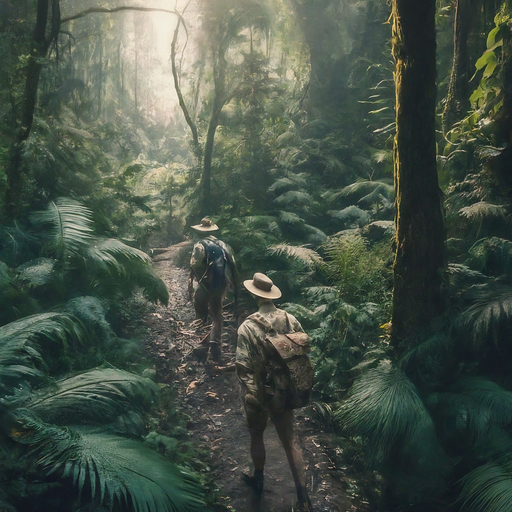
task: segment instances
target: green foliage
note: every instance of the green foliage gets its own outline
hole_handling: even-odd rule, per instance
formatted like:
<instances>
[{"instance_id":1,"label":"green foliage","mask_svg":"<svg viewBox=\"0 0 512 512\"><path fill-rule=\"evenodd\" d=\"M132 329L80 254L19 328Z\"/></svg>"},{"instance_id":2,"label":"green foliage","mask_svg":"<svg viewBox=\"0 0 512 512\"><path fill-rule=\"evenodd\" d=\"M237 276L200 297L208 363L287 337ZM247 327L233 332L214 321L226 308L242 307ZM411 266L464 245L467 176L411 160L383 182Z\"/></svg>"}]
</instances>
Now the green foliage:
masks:
<instances>
[{"instance_id":1,"label":"green foliage","mask_svg":"<svg viewBox=\"0 0 512 512\"><path fill-rule=\"evenodd\" d=\"M16 426L11 431L11 436L19 442L31 446L31 455L36 457L37 464L49 475L56 474L63 479L70 479L77 487L80 494L86 489L90 492L92 499L97 499L102 504L130 506L137 512L170 512L204 510L204 504L201 498L200 486L192 476L164 459L155 452L136 441L122 437L98 432L90 428L81 427L61 428L43 422L36 417L21 410L12 416Z\"/></svg>"},{"instance_id":2,"label":"green foliage","mask_svg":"<svg viewBox=\"0 0 512 512\"><path fill-rule=\"evenodd\" d=\"M101 425L110 423L132 409L140 412L149 408L156 397L158 388L152 381L124 371L113 368L102 368L88 371L75 376L59 380L50 388L34 393L29 403L24 406L33 411L44 421L61 425L66 424Z\"/></svg>"},{"instance_id":3,"label":"green foliage","mask_svg":"<svg viewBox=\"0 0 512 512\"><path fill-rule=\"evenodd\" d=\"M386 266L391 256L391 251L386 241L373 247L359 234L343 234L339 236L331 237L324 245L327 261L324 271L331 282L336 284L344 300L350 303L368 301L383 304L389 303L390 297L389 281L390 277L390 271Z\"/></svg>"},{"instance_id":4,"label":"green foliage","mask_svg":"<svg viewBox=\"0 0 512 512\"><path fill-rule=\"evenodd\" d=\"M434 423L417 390L403 372L393 366L388 362L384 362L377 368L368 371L355 382L349 397L336 414L336 418L346 431L364 438L367 455L374 464L382 463L380 467L397 493L411 502L421 503L425 493L443 494L444 488L444 478L447 468L447 461L437 437Z\"/></svg>"}]
</instances>

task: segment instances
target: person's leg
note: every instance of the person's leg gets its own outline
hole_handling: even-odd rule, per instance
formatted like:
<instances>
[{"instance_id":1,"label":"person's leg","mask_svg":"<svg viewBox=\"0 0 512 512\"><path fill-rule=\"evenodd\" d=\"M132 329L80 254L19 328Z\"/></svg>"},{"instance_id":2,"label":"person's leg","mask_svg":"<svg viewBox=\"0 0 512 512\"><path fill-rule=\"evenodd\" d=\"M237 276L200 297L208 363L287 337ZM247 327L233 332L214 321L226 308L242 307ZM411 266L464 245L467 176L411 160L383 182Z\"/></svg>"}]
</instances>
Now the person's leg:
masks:
<instances>
[{"instance_id":1,"label":"person's leg","mask_svg":"<svg viewBox=\"0 0 512 512\"><path fill-rule=\"evenodd\" d=\"M222 342L221 338L222 334L223 319L222 310L222 294L216 293L212 293L209 303L212 315L212 328L210 338L210 354L214 360L219 360L222 356Z\"/></svg>"},{"instance_id":2,"label":"person's leg","mask_svg":"<svg viewBox=\"0 0 512 512\"><path fill-rule=\"evenodd\" d=\"M251 395L245 395L244 405L250 438L250 453L254 468L254 475L251 476L245 475L245 481L258 492L262 493L264 478L264 469L266 458L266 451L264 443L264 432L267 424L268 412L262 408L258 401Z\"/></svg>"},{"instance_id":3,"label":"person's leg","mask_svg":"<svg viewBox=\"0 0 512 512\"><path fill-rule=\"evenodd\" d=\"M206 324L208 317L208 298L206 290L201 286L197 286L199 287L195 290L194 299L194 307L197 319L201 319Z\"/></svg>"},{"instance_id":4,"label":"person's leg","mask_svg":"<svg viewBox=\"0 0 512 512\"><path fill-rule=\"evenodd\" d=\"M293 428L293 410L286 410L281 412L271 414L271 418L275 426L277 433L285 451L295 483L299 504L302 510L307 511L311 510L311 505L305 483L305 477L302 451L295 440Z\"/></svg>"}]
</instances>

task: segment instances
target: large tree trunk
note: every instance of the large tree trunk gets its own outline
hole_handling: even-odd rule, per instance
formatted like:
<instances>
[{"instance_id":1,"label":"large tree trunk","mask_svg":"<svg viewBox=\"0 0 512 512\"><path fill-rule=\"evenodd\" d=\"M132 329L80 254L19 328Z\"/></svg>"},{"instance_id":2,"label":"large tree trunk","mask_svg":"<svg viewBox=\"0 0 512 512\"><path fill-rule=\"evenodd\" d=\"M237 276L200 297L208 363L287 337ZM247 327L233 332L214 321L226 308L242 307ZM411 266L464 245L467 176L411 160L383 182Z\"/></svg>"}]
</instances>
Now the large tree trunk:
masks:
<instances>
[{"instance_id":1,"label":"large tree trunk","mask_svg":"<svg viewBox=\"0 0 512 512\"><path fill-rule=\"evenodd\" d=\"M443 114L443 130L445 134L452 128L453 124L461 120L466 114L470 108L469 95L470 61L468 44L468 40L477 3L477 0L457 0L456 5L454 31L454 54L449 86L446 102Z\"/></svg>"},{"instance_id":2,"label":"large tree trunk","mask_svg":"<svg viewBox=\"0 0 512 512\"><path fill-rule=\"evenodd\" d=\"M50 0L37 0L37 16L32 39L32 51L29 57L27 67L24 93L22 99L19 117L11 145L9 163L6 168L6 187L2 215L7 221L13 220L20 213L23 178L21 169L23 149L23 145L30 135L36 106L40 75L42 68L42 61L46 56L50 43L57 38L60 28L60 9L59 0L51 0L52 10L51 27L48 35L46 35L46 28L48 19Z\"/></svg>"},{"instance_id":3,"label":"large tree trunk","mask_svg":"<svg viewBox=\"0 0 512 512\"><path fill-rule=\"evenodd\" d=\"M399 354L406 345L407 339L427 330L435 320L441 316L447 306L447 301L444 215L441 192L438 183L436 160L435 122L436 82L435 0L393 0L393 54L395 59L396 99L395 176L396 200L396 253L394 267L394 283L391 344Z\"/></svg>"}]
</instances>

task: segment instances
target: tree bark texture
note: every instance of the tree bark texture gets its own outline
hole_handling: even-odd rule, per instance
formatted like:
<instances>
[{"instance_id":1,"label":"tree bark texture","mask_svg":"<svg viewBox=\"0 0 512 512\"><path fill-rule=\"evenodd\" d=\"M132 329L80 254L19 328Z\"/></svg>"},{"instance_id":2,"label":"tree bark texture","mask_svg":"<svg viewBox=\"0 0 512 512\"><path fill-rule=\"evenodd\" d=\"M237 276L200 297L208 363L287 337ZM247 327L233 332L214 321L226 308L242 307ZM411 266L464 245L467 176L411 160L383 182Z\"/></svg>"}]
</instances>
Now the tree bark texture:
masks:
<instances>
[{"instance_id":1,"label":"tree bark texture","mask_svg":"<svg viewBox=\"0 0 512 512\"><path fill-rule=\"evenodd\" d=\"M391 341L392 346L399 352L404 349L408 339L428 329L433 322L441 316L447 306L447 288L445 284L446 259L444 245L445 239L444 216L441 192L438 183L436 162L435 123L436 81L435 0L393 0L393 55L395 59L396 113L397 128L394 152L395 161L396 251L394 266L394 284Z\"/></svg>"},{"instance_id":2,"label":"tree bark texture","mask_svg":"<svg viewBox=\"0 0 512 512\"><path fill-rule=\"evenodd\" d=\"M470 69L471 67L469 53L468 40L477 3L473 0L457 0L455 9L454 38L454 50L452 67L448 92L445 106L443 114L443 129L444 133L448 132L456 122L460 121L466 114L470 107L469 97L470 93L469 87Z\"/></svg>"}]
</instances>

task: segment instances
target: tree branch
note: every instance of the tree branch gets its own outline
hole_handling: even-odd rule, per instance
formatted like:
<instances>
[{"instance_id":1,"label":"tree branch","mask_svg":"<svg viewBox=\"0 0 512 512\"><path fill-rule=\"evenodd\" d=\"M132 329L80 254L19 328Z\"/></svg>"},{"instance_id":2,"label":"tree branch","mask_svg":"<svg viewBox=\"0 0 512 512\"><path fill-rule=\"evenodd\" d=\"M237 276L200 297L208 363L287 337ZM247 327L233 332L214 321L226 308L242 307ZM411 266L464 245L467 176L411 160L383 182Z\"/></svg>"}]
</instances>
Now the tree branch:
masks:
<instances>
[{"instance_id":1,"label":"tree branch","mask_svg":"<svg viewBox=\"0 0 512 512\"><path fill-rule=\"evenodd\" d=\"M61 19L61 24L66 23L70 21L84 17L89 14L94 13L113 13L123 11L130 11L157 12L164 12L176 15L179 14L174 10L165 9L159 8L145 7L129 6L119 6L121 7L111 8L112 9L106 8L96 7L90 8L71 16L66 17Z\"/></svg>"}]
</instances>

